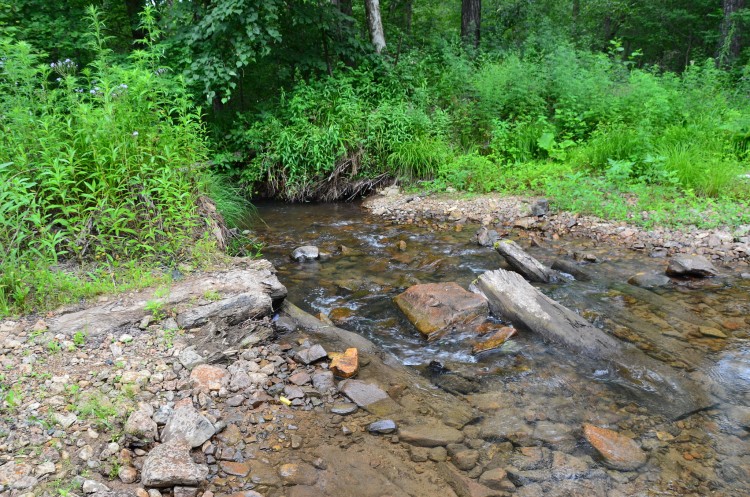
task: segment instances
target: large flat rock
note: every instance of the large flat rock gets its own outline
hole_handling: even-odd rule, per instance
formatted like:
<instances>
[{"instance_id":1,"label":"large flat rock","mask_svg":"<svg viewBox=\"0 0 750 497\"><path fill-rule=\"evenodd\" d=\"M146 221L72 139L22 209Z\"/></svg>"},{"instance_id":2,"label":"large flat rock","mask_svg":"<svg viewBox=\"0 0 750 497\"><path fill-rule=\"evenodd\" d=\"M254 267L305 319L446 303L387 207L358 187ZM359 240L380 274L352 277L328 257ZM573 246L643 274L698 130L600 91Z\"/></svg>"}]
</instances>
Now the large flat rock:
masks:
<instances>
[{"instance_id":1,"label":"large flat rock","mask_svg":"<svg viewBox=\"0 0 750 497\"><path fill-rule=\"evenodd\" d=\"M403 427L399 431L399 438L403 441L415 446L430 447L446 446L450 444L454 444L461 443L464 439L464 434L460 431L454 428L435 422L430 422L425 424L419 424Z\"/></svg>"},{"instance_id":2,"label":"large flat rock","mask_svg":"<svg viewBox=\"0 0 750 497\"><path fill-rule=\"evenodd\" d=\"M486 300L479 296L467 291L455 282L423 284L413 286L393 299L396 304L420 332L429 339L434 339L441 336L451 328L470 324L481 319L486 318L489 312Z\"/></svg>"},{"instance_id":3,"label":"large flat rock","mask_svg":"<svg viewBox=\"0 0 750 497\"><path fill-rule=\"evenodd\" d=\"M146 289L114 301L79 311L61 314L47 321L51 333L64 333L70 335L82 330L89 336L100 336L120 327L137 323L152 312L147 311L148 303L158 302L162 310L174 312L179 327L187 329L202 326L210 321L232 324L239 323L250 318L258 318L272 314L274 306L287 295L286 288L280 283L270 262L263 260L240 260L232 267L226 270L202 275L174 283L162 297L152 289Z\"/></svg>"}]
</instances>

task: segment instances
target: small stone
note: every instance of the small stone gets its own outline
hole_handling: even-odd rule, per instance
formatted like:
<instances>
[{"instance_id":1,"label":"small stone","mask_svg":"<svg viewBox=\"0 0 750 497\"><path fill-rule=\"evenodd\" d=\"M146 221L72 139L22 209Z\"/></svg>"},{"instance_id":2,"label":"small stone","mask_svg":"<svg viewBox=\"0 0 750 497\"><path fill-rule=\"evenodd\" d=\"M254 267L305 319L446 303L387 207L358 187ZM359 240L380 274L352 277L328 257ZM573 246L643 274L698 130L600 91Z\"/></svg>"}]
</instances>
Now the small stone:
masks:
<instances>
[{"instance_id":1,"label":"small stone","mask_svg":"<svg viewBox=\"0 0 750 497\"><path fill-rule=\"evenodd\" d=\"M191 370L197 366L205 363L205 359L199 354L195 351L193 347L187 347L180 352L178 356L179 361L186 369Z\"/></svg>"},{"instance_id":2,"label":"small stone","mask_svg":"<svg viewBox=\"0 0 750 497\"><path fill-rule=\"evenodd\" d=\"M174 437L165 443L154 448L148 455L144 461L141 476L143 485L147 487L171 487L177 485L197 485L203 482L208 475L208 467L204 465L198 465L193 462L189 452L191 447L190 443L181 437Z\"/></svg>"},{"instance_id":3,"label":"small stone","mask_svg":"<svg viewBox=\"0 0 750 497\"><path fill-rule=\"evenodd\" d=\"M605 465L614 469L622 471L632 471L642 466L646 462L647 457L644 451L631 439L614 431L588 424L583 424L584 435L587 440L597 451L602 457Z\"/></svg>"},{"instance_id":4,"label":"small stone","mask_svg":"<svg viewBox=\"0 0 750 497\"><path fill-rule=\"evenodd\" d=\"M184 406L175 410L166 425L162 433L162 441L167 442L175 438L183 438L189 443L191 447L199 447L215 434L215 429L211 422L199 413L196 409L191 406Z\"/></svg>"},{"instance_id":5,"label":"small stone","mask_svg":"<svg viewBox=\"0 0 750 497\"><path fill-rule=\"evenodd\" d=\"M397 424L392 420L389 419L385 420L380 420L372 423L368 426L367 430L371 433L384 434L388 434L393 433L397 428Z\"/></svg>"},{"instance_id":6,"label":"small stone","mask_svg":"<svg viewBox=\"0 0 750 497\"><path fill-rule=\"evenodd\" d=\"M176 486L173 490L173 497L196 497L198 492L198 488L194 487Z\"/></svg>"},{"instance_id":7,"label":"small stone","mask_svg":"<svg viewBox=\"0 0 750 497\"><path fill-rule=\"evenodd\" d=\"M311 382L311 377L307 372L301 371L292 375L288 378L290 382L298 386L302 386Z\"/></svg>"},{"instance_id":8,"label":"small stone","mask_svg":"<svg viewBox=\"0 0 750 497\"><path fill-rule=\"evenodd\" d=\"M484 341L475 343L472 347L472 354L475 355L485 351L498 349L504 345L506 341L516 334L516 329L511 327L503 327L493 333L486 339Z\"/></svg>"},{"instance_id":9,"label":"small stone","mask_svg":"<svg viewBox=\"0 0 750 497\"><path fill-rule=\"evenodd\" d=\"M299 360L305 364L310 364L324 358L328 355L324 348L317 344L309 348L299 350L294 357Z\"/></svg>"},{"instance_id":10,"label":"small stone","mask_svg":"<svg viewBox=\"0 0 750 497\"><path fill-rule=\"evenodd\" d=\"M295 249L291 254L291 258L297 262L301 262L313 260L320 258L320 252L318 247L312 246L302 246Z\"/></svg>"},{"instance_id":11,"label":"small stone","mask_svg":"<svg viewBox=\"0 0 750 497\"><path fill-rule=\"evenodd\" d=\"M157 424L152 418L154 411L152 407L145 403L140 403L138 409L129 416L124 426L124 432L131 444L133 443L143 445L154 442L158 437L158 429Z\"/></svg>"},{"instance_id":12,"label":"small stone","mask_svg":"<svg viewBox=\"0 0 750 497\"><path fill-rule=\"evenodd\" d=\"M297 464L293 463L289 463L279 467L278 473L285 485L305 485L309 486L313 485L317 482L318 476L316 469L312 466L305 463L301 463Z\"/></svg>"},{"instance_id":13,"label":"small stone","mask_svg":"<svg viewBox=\"0 0 750 497\"><path fill-rule=\"evenodd\" d=\"M505 470L501 468L497 468L486 471L481 475L478 482L492 489L499 490L503 489L506 484L507 486L507 474Z\"/></svg>"},{"instance_id":14,"label":"small stone","mask_svg":"<svg viewBox=\"0 0 750 497\"><path fill-rule=\"evenodd\" d=\"M464 435L461 431L439 423L424 424L416 425L401 428L399 434L401 440L412 445L427 447L445 446L449 444L460 443L464 440Z\"/></svg>"},{"instance_id":15,"label":"small stone","mask_svg":"<svg viewBox=\"0 0 750 497\"><path fill-rule=\"evenodd\" d=\"M386 392L377 386L363 381L348 379L343 381L339 385L339 390L360 407L365 407L381 400L389 398Z\"/></svg>"},{"instance_id":16,"label":"small stone","mask_svg":"<svg viewBox=\"0 0 750 497\"><path fill-rule=\"evenodd\" d=\"M325 371L323 372L315 373L312 377L313 387L321 393L326 393L335 388L335 382L333 373L329 371Z\"/></svg>"},{"instance_id":17,"label":"small stone","mask_svg":"<svg viewBox=\"0 0 750 497\"><path fill-rule=\"evenodd\" d=\"M352 378L358 371L359 366L358 355L358 350L355 348L349 348L342 354L328 354L333 357L329 368L335 376L342 378Z\"/></svg>"},{"instance_id":18,"label":"small stone","mask_svg":"<svg viewBox=\"0 0 750 497\"><path fill-rule=\"evenodd\" d=\"M194 382L195 388L205 392L213 390L219 390L223 379L224 379L228 372L223 368L206 364L200 364L195 366L191 372L190 377Z\"/></svg>"},{"instance_id":19,"label":"small stone","mask_svg":"<svg viewBox=\"0 0 750 497\"><path fill-rule=\"evenodd\" d=\"M223 461L219 463L219 465L222 471L229 475L244 477L250 473L250 463L246 462Z\"/></svg>"},{"instance_id":20,"label":"small stone","mask_svg":"<svg viewBox=\"0 0 750 497\"><path fill-rule=\"evenodd\" d=\"M122 466L118 472L118 476L122 482L127 484L134 483L137 479L137 471L135 467L129 466Z\"/></svg>"},{"instance_id":21,"label":"small stone","mask_svg":"<svg viewBox=\"0 0 750 497\"><path fill-rule=\"evenodd\" d=\"M86 494L91 494L101 492L108 492L109 488L105 485L97 481L93 480L84 480L82 487L82 491Z\"/></svg>"},{"instance_id":22,"label":"small stone","mask_svg":"<svg viewBox=\"0 0 750 497\"><path fill-rule=\"evenodd\" d=\"M35 476L40 477L50 474L54 473L56 469L54 462L48 461L37 466L35 470Z\"/></svg>"},{"instance_id":23,"label":"small stone","mask_svg":"<svg viewBox=\"0 0 750 497\"><path fill-rule=\"evenodd\" d=\"M705 326L699 326L699 330L702 335L713 338L727 338L727 335L717 328Z\"/></svg>"},{"instance_id":24,"label":"small stone","mask_svg":"<svg viewBox=\"0 0 750 497\"><path fill-rule=\"evenodd\" d=\"M65 429L70 428L78 419L75 413L54 413L54 420Z\"/></svg>"},{"instance_id":25,"label":"small stone","mask_svg":"<svg viewBox=\"0 0 750 497\"><path fill-rule=\"evenodd\" d=\"M716 276L719 274L717 270L710 261L704 257L699 255L680 255L672 258L669 262L666 272L667 275L674 276L691 276L703 278Z\"/></svg>"},{"instance_id":26,"label":"small stone","mask_svg":"<svg viewBox=\"0 0 750 497\"><path fill-rule=\"evenodd\" d=\"M336 414L343 416L347 415L352 414L358 410L357 405L353 403L349 403L337 402L331 408L331 413Z\"/></svg>"},{"instance_id":27,"label":"small stone","mask_svg":"<svg viewBox=\"0 0 750 497\"><path fill-rule=\"evenodd\" d=\"M464 450L461 450L455 453L451 456L453 464L459 469L463 471L469 471L475 467L479 459L479 452L475 450L468 449Z\"/></svg>"}]
</instances>

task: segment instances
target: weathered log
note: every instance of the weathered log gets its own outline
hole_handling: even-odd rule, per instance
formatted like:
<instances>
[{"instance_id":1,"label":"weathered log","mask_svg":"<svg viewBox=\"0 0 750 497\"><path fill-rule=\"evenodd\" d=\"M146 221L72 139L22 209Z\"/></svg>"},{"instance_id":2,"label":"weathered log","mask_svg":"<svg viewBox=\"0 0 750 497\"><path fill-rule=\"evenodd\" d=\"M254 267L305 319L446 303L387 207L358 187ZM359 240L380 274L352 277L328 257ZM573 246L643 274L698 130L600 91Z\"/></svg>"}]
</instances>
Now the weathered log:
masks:
<instances>
[{"instance_id":1,"label":"weathered log","mask_svg":"<svg viewBox=\"0 0 750 497\"><path fill-rule=\"evenodd\" d=\"M160 313L174 314L178 326L188 329L202 326L210 322L232 325L253 318L260 318L272 314L274 308L286 295L287 291L277 278L272 264L264 260L238 260L232 268L173 283L164 296L158 296L154 289L140 290L133 295L122 297L115 301L79 311L59 315L47 322L51 332L71 335L80 330L91 336L99 336L126 325L137 323L152 312L153 305L158 305Z\"/></svg>"},{"instance_id":2,"label":"weathered log","mask_svg":"<svg viewBox=\"0 0 750 497\"><path fill-rule=\"evenodd\" d=\"M517 244L511 240L502 240L494 244L495 250L503 256L511 267L532 282L548 283L558 280L556 274L550 269L528 254Z\"/></svg>"},{"instance_id":3,"label":"weathered log","mask_svg":"<svg viewBox=\"0 0 750 497\"><path fill-rule=\"evenodd\" d=\"M577 353L593 359L607 361L616 374L613 381L631 391L653 408L671 417L678 417L713 405L703 390L690 379L686 373L676 370L648 356L631 344L620 341L597 328L577 314L549 298L533 287L519 275L501 269L484 273L471 285L470 289L487 297L492 313L509 319L518 326L527 328L549 340L562 345Z\"/></svg>"}]
</instances>

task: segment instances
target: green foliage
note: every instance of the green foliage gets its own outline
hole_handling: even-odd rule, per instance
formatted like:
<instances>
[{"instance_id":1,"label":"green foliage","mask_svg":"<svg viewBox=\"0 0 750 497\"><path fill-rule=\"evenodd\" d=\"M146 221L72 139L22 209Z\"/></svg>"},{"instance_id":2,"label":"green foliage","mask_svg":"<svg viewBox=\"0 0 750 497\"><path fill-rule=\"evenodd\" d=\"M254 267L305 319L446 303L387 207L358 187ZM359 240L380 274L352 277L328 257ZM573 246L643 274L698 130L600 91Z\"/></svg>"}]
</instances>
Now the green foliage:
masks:
<instances>
[{"instance_id":1,"label":"green foliage","mask_svg":"<svg viewBox=\"0 0 750 497\"><path fill-rule=\"evenodd\" d=\"M27 43L1 40L0 97L0 250L5 255L0 264L0 314L14 308L27 311L45 299L48 291L75 284L76 276L49 272L49 266L72 260L80 262L96 260L112 268L127 258L151 259L181 255L201 226L194 202L198 192L198 167L208 155L198 109L194 109L181 81L159 69L157 55L150 51L135 51L130 64L116 64L110 61L106 35L98 11L88 11L92 28L86 39L96 56L91 66L83 69L69 59L42 66L40 57Z\"/></svg>"}]
</instances>

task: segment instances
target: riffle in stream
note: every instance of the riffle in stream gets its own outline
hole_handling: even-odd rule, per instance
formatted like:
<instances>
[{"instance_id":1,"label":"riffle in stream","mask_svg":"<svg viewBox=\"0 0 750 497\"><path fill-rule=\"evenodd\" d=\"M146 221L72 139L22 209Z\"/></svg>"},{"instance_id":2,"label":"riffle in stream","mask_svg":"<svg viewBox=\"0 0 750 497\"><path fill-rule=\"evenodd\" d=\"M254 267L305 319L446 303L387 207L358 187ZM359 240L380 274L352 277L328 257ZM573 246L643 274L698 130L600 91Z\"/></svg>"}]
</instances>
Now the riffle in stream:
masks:
<instances>
[{"instance_id":1,"label":"riffle in stream","mask_svg":"<svg viewBox=\"0 0 750 497\"><path fill-rule=\"evenodd\" d=\"M667 286L648 291L628 284L627 279L638 272L663 272L666 260L631 251L617 250L588 241L564 239L539 246L530 246L526 232L511 235L533 256L546 263L577 254L597 261L584 264L586 270L596 277L593 282L566 281L540 287L544 293L623 340L631 341L650 355L690 375L717 402L713 408L676 420L663 417L639 401L638 395L619 387L619 378L603 364L583 358L522 330L499 350L472 356L471 347L477 337L470 332L451 334L428 344L394 304L392 298L413 284L455 281L464 288L485 271L507 266L494 250L471 243L476 226L397 225L368 214L356 204L290 204L262 203L248 225L264 244L263 254L277 266L280 280L288 287L290 300L313 314L325 313L340 327L362 334L408 365L419 369L441 388L463 396L484 415L475 428L483 439L495 442L497 456L488 464L516 469L510 477L519 488L543 488L538 484L565 483L575 495L750 495L750 344L750 284L723 267L723 277L702 281L673 281ZM647 464L635 472L613 471L595 463L583 469L578 461L597 461L593 450L583 439L580 428L585 423L611 427L637 440L650 456ZM301 263L290 260L289 254L300 245L314 245L330 255L325 260ZM557 454L569 454L576 463L560 459Z\"/></svg>"}]
</instances>

